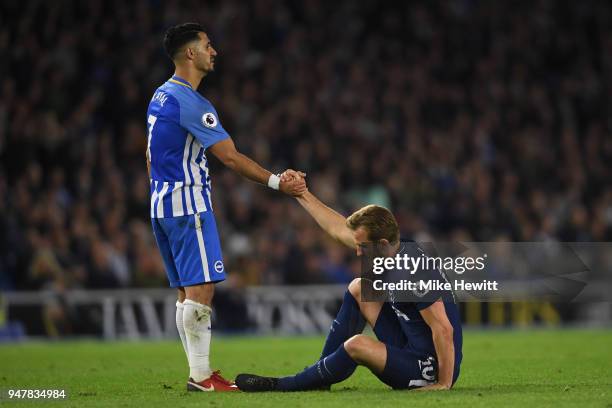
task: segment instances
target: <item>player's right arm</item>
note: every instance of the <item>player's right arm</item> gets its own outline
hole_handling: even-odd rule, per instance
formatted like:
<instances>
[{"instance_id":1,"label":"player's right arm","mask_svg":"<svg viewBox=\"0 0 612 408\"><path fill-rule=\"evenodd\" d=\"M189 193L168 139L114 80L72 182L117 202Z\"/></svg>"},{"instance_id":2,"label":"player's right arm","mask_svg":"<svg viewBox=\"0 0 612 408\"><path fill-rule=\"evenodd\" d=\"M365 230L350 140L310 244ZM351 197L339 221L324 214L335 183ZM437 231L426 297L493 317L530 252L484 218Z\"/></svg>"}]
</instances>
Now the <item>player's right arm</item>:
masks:
<instances>
[{"instance_id":1,"label":"player's right arm","mask_svg":"<svg viewBox=\"0 0 612 408\"><path fill-rule=\"evenodd\" d=\"M302 196L296 197L301 206L312 216L322 229L334 239L352 249L356 249L356 243L352 232L346 224L346 218L331 208L322 203L318 198L307 190Z\"/></svg>"}]
</instances>

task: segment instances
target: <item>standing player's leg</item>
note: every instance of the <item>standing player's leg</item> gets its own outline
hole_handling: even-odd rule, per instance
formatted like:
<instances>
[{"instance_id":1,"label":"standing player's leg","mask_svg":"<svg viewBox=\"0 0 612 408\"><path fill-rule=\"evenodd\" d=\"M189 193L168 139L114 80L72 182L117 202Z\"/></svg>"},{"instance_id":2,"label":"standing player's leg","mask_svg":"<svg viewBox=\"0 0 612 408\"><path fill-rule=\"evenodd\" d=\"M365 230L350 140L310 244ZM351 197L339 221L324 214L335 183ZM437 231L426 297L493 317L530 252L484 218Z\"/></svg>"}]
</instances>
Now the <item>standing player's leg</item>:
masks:
<instances>
[{"instance_id":1,"label":"standing player's leg","mask_svg":"<svg viewBox=\"0 0 612 408\"><path fill-rule=\"evenodd\" d=\"M183 287L185 292L185 298L182 304L182 320L190 369L190 376L187 386L191 391L235 391L236 387L211 370L209 361L211 334L212 301L214 293L214 283L225 280L225 273L214 215L210 211L198 214L162 219L161 223L168 237L179 278L178 286Z\"/></svg>"},{"instance_id":2,"label":"standing player's leg","mask_svg":"<svg viewBox=\"0 0 612 408\"><path fill-rule=\"evenodd\" d=\"M209 360L211 335L211 327L212 301L214 293L214 284L209 283L198 285L185 287L186 298L184 302L183 320L188 348L190 371L190 379L197 383L202 381L210 377L212 373Z\"/></svg>"},{"instance_id":3,"label":"standing player's leg","mask_svg":"<svg viewBox=\"0 0 612 408\"><path fill-rule=\"evenodd\" d=\"M176 306L177 307L176 314L176 324L183 347L188 360L189 362L189 353L186 338L184 327L183 319L183 315L184 307L183 303L185 300L186 295L185 293L185 289L179 286L178 291Z\"/></svg>"},{"instance_id":4,"label":"standing player's leg","mask_svg":"<svg viewBox=\"0 0 612 408\"><path fill-rule=\"evenodd\" d=\"M177 295L176 312L176 325L186 356L189 362L189 355L183 322L183 312L184 310L183 303L185 299L185 291L180 282L180 278L172 251L172 247L161 220L154 218L152 220L152 227L155 239L159 249L165 268L168 279L171 287L175 287L178 291Z\"/></svg>"}]
</instances>

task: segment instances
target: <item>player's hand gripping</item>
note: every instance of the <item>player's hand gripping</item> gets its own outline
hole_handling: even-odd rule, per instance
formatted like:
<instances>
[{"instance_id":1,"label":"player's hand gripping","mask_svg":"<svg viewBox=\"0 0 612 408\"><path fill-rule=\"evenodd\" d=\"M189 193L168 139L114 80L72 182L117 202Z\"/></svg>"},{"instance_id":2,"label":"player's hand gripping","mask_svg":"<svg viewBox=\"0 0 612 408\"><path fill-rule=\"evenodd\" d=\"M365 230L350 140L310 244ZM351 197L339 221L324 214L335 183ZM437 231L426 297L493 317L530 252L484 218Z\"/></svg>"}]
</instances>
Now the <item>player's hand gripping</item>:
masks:
<instances>
[{"instance_id":1,"label":"player's hand gripping","mask_svg":"<svg viewBox=\"0 0 612 408\"><path fill-rule=\"evenodd\" d=\"M308 191L305 181L306 174L300 171L296 171L292 169L286 169L280 176L281 179L279 187L280 191L293 196L296 197L302 196L304 193Z\"/></svg>"}]
</instances>

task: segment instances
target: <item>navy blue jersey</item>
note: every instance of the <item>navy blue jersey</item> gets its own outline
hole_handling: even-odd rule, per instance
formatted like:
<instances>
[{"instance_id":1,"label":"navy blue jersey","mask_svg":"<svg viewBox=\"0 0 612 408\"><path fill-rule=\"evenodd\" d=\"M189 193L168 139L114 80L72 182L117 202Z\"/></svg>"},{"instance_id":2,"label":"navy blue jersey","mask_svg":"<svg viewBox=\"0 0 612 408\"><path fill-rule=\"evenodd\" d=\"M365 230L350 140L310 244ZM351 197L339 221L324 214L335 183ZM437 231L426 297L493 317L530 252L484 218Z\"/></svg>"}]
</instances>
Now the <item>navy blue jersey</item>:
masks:
<instances>
[{"instance_id":1,"label":"navy blue jersey","mask_svg":"<svg viewBox=\"0 0 612 408\"><path fill-rule=\"evenodd\" d=\"M431 330L421 315L420 311L430 306L439 299L443 300L447 316L453 328L455 356L455 369L457 371L462 359L462 330L460 314L452 291L441 291L434 290L421 294L424 301L402 302L394 300L400 297L390 293L390 301L391 307L397 316L406 341L405 347L419 353L435 355L435 349ZM426 270L420 269L413 276L418 279L431 279L446 280L445 275L436 269ZM412 257L420 257L424 252L415 244L410 245L403 245L400 253L407 253Z\"/></svg>"},{"instance_id":2,"label":"navy blue jersey","mask_svg":"<svg viewBox=\"0 0 612 408\"><path fill-rule=\"evenodd\" d=\"M395 303L391 302L391 306L397 315L403 332L406 339L406 347L416 352L435 355L435 349L431 330L420 314L420 311L430 306L434 302L425 302L409 303L405 302ZM454 329L453 336L455 355L455 368L460 365L462 358L462 329L459 311L457 305L453 302L444 302L446 312L449 320Z\"/></svg>"}]
</instances>

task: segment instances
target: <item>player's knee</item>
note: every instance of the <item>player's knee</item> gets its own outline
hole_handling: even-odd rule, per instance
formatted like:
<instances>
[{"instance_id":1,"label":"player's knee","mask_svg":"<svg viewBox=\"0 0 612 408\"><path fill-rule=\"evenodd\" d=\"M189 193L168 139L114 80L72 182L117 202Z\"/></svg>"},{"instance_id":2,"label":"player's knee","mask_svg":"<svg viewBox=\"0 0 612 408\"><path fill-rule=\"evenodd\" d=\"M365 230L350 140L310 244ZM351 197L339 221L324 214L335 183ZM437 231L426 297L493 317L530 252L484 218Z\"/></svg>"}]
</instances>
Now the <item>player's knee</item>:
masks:
<instances>
[{"instance_id":1,"label":"player's knee","mask_svg":"<svg viewBox=\"0 0 612 408\"><path fill-rule=\"evenodd\" d=\"M186 293L184 288L179 286L177 296L179 302L182 303L185 301L186 297Z\"/></svg>"},{"instance_id":2,"label":"player's knee","mask_svg":"<svg viewBox=\"0 0 612 408\"><path fill-rule=\"evenodd\" d=\"M366 335L359 334L352 337L345 342L344 345L346 351L353 360L359 363L363 354L367 347L367 341L368 339Z\"/></svg>"},{"instance_id":3,"label":"player's knee","mask_svg":"<svg viewBox=\"0 0 612 408\"><path fill-rule=\"evenodd\" d=\"M186 298L202 304L210 306L214 295L214 284L210 283L206 283L204 284L187 287L185 289L186 294Z\"/></svg>"},{"instance_id":4,"label":"player's knee","mask_svg":"<svg viewBox=\"0 0 612 408\"><path fill-rule=\"evenodd\" d=\"M361 297L361 278L356 278L351 281L351 282L348 287L348 289L352 296L359 302L359 301Z\"/></svg>"}]
</instances>

